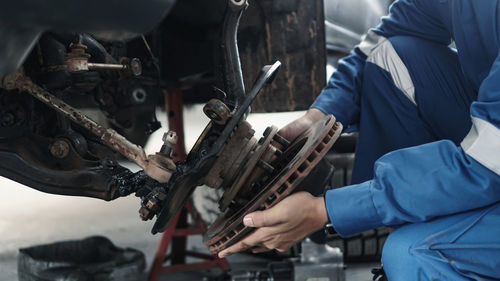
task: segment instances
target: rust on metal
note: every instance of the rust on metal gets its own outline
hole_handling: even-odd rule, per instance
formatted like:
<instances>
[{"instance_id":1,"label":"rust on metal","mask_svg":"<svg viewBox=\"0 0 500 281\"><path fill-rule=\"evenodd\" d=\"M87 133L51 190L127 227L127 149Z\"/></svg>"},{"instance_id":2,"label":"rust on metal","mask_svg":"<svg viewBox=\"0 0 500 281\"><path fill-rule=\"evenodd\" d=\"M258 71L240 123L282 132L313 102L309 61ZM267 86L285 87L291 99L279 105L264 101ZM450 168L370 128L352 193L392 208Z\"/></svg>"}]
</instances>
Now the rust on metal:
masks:
<instances>
[{"instance_id":1,"label":"rust on metal","mask_svg":"<svg viewBox=\"0 0 500 281\"><path fill-rule=\"evenodd\" d=\"M222 102L221 100L216 99L212 99L204 106L203 110L206 115L215 123L219 125L225 125L227 122L231 117L231 112L227 105Z\"/></svg>"},{"instance_id":2,"label":"rust on metal","mask_svg":"<svg viewBox=\"0 0 500 281\"><path fill-rule=\"evenodd\" d=\"M319 122L299 137L284 151L282 156L272 163L281 168L280 172L274 174L273 178L269 179L267 183L254 198L242 208L229 217L223 216L218 219L214 224L210 226L204 238L204 242L209 248L212 253L216 254L249 234L253 229L244 225L242 220L245 215L256 210L264 210L270 208L275 205L285 197L289 195L294 189L311 171L315 167L328 151L341 133L342 129L342 125L334 120L334 116L329 116ZM276 161L282 161L284 165L280 166ZM272 139L273 132L269 132Z\"/></svg>"},{"instance_id":3,"label":"rust on metal","mask_svg":"<svg viewBox=\"0 0 500 281\"><path fill-rule=\"evenodd\" d=\"M49 149L52 155L57 158L61 159L66 158L70 151L70 146L67 140L59 139L53 143L51 144Z\"/></svg>"},{"instance_id":4,"label":"rust on metal","mask_svg":"<svg viewBox=\"0 0 500 281\"><path fill-rule=\"evenodd\" d=\"M176 169L176 166L172 159L172 158L166 156L160 153L156 153L155 155L150 155L148 158L148 166L144 170L147 175L161 183L167 183Z\"/></svg>"},{"instance_id":5,"label":"rust on metal","mask_svg":"<svg viewBox=\"0 0 500 281\"><path fill-rule=\"evenodd\" d=\"M142 147L132 143L113 129L108 129L100 125L81 112L54 96L36 84L20 70L3 78L1 86L6 89L11 90L17 89L22 92L26 92L76 123L85 128L101 139L104 144L137 164L145 171L147 175L160 182L165 182L169 180L176 166L170 157L159 154L147 157ZM51 149L57 155L61 154L59 150L60 146ZM173 141L173 139L168 140Z\"/></svg>"},{"instance_id":6,"label":"rust on metal","mask_svg":"<svg viewBox=\"0 0 500 281\"><path fill-rule=\"evenodd\" d=\"M249 193L248 189L251 189L252 184L256 182L260 178L261 178L264 171L259 167L257 165L260 160L269 160L262 157L267 155L265 152L270 149L272 139L273 135L277 133L278 127L272 126L268 133L260 143L260 144L253 152L251 156L242 168L240 174L238 174L234 182L231 187L227 189L220 201L220 207L222 211L226 210L226 209L234 198L239 194L242 195L241 193Z\"/></svg>"},{"instance_id":7,"label":"rust on metal","mask_svg":"<svg viewBox=\"0 0 500 281\"><path fill-rule=\"evenodd\" d=\"M222 151L210 170L203 179L204 184L213 188L221 188L223 183L226 182L236 174L244 160L255 147L257 142L252 133L250 137L249 134L252 131L251 126L247 121L242 121Z\"/></svg>"},{"instance_id":8,"label":"rust on metal","mask_svg":"<svg viewBox=\"0 0 500 281\"><path fill-rule=\"evenodd\" d=\"M113 70L120 71L127 75L132 75L137 76L142 74L142 66L140 60L136 58L131 59L127 58L121 58L119 64L103 63L97 63L89 62L91 55L86 52L87 46L81 43L77 43L70 46L71 50L64 58L64 65L58 65L49 67L44 70L47 71L57 71L64 70L75 73L83 72L91 70Z\"/></svg>"},{"instance_id":9,"label":"rust on metal","mask_svg":"<svg viewBox=\"0 0 500 281\"><path fill-rule=\"evenodd\" d=\"M86 45L79 43L70 45L71 51L66 55L64 59L66 68L67 71L72 72L80 72L89 70L88 65L88 61L91 56L87 52L86 54L87 47Z\"/></svg>"}]
</instances>

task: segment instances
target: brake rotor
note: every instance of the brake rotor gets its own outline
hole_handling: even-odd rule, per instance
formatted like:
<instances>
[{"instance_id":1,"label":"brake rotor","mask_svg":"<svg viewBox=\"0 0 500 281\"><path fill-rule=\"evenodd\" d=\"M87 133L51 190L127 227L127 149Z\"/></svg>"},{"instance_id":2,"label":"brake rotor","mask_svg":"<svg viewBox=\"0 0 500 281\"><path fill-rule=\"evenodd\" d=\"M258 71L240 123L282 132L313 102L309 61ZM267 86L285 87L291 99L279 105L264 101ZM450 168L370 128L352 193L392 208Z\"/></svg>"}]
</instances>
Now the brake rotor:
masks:
<instances>
[{"instance_id":1,"label":"brake rotor","mask_svg":"<svg viewBox=\"0 0 500 281\"><path fill-rule=\"evenodd\" d=\"M226 210L208 229L204 236L204 242L209 248L212 253L216 254L240 240L255 229L243 225L243 217L249 213L259 210L266 210L275 205L292 192L320 161L330 149L342 131L342 125L335 122L334 116L327 116L315 124L290 144L277 134L277 129L272 127L265 132L263 137L259 142L260 146L251 149L246 160L247 165L242 167L242 173L238 173L238 178L232 180L232 185L227 187L223 197L219 203L222 210ZM251 199L242 203L237 201L239 197L249 198ZM257 169L248 169L253 165L261 167ZM282 153L279 148L283 149Z\"/></svg>"}]
</instances>

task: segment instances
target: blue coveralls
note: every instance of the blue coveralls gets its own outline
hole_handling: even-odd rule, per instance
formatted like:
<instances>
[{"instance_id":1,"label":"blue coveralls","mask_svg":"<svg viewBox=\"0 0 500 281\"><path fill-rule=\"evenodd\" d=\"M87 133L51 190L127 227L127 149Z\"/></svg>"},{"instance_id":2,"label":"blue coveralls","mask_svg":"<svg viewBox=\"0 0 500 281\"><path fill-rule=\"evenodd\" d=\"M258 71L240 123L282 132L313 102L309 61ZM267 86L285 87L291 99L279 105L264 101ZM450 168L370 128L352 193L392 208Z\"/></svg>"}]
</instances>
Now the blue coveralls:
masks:
<instances>
[{"instance_id":1,"label":"blue coveralls","mask_svg":"<svg viewBox=\"0 0 500 281\"><path fill-rule=\"evenodd\" d=\"M379 26L369 32L363 42L355 48L349 56L341 61L337 70L331 77L327 86L312 106L335 116L344 126L359 125L360 132L353 178L354 185L329 191L325 194L328 214L337 232L345 236L382 226L397 227L385 244L382 258L389 280L500 280L500 11L500 0L399 0L392 5L389 16L384 18ZM447 46L454 40L458 53Z\"/></svg>"}]
</instances>

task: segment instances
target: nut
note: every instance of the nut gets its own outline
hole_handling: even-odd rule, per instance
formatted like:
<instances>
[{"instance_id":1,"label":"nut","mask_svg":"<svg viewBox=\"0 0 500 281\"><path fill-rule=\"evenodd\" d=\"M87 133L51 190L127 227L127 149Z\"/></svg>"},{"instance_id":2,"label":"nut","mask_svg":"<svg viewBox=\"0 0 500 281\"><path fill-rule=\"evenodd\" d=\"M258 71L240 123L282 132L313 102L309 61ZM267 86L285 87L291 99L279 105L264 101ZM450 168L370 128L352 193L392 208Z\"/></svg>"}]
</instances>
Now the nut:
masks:
<instances>
[{"instance_id":1,"label":"nut","mask_svg":"<svg viewBox=\"0 0 500 281\"><path fill-rule=\"evenodd\" d=\"M140 76L142 73L142 65L139 59L138 58L134 58L130 60L129 69L130 67L130 72L135 76Z\"/></svg>"}]
</instances>

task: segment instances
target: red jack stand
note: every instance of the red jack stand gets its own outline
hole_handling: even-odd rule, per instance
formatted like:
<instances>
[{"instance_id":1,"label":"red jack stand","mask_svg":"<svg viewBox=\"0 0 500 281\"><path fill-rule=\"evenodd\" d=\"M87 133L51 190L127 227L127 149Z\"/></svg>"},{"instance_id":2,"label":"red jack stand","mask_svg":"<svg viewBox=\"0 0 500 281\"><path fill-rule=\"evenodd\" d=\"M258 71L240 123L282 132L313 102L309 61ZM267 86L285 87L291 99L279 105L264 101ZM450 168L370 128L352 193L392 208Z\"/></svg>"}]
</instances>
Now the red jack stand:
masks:
<instances>
[{"instance_id":1,"label":"red jack stand","mask_svg":"<svg viewBox=\"0 0 500 281\"><path fill-rule=\"evenodd\" d=\"M230 266L226 260L207 254L186 250L187 236L194 235L200 235L206 230L206 226L198 217L198 215L192 206L190 201L183 210L177 215L172 223L164 233L157 250L153 264L149 274L148 281L157 281L160 275L166 274L218 268L224 271L230 270ZM183 112L182 89L175 89L173 90L165 91L165 104L168 117L169 129L177 132L178 140L174 152L174 160L185 160L186 154L184 143L183 118L182 114ZM193 228L188 228L187 219L188 212L193 216L194 221L199 221L198 226ZM207 261L188 264L184 263L187 256L208 260ZM167 256L167 251L172 241L171 253ZM166 261L170 261L172 265L166 266L162 266Z\"/></svg>"},{"instance_id":2,"label":"red jack stand","mask_svg":"<svg viewBox=\"0 0 500 281\"><path fill-rule=\"evenodd\" d=\"M186 242L186 236L203 234L204 223L200 223L199 227L191 228L180 227L187 218L188 209L191 209L191 204L188 203L187 207L180 212L169 227L164 233L156 253L154 262L147 281L157 281L160 275L173 273L186 272L219 268L223 271L227 271L230 270L230 266L226 260L207 254L186 250L185 248L175 247L176 243L176 238L179 238ZM188 256L208 260L201 262L186 264L184 259ZM166 253L171 242L173 242L172 247L171 254L167 256ZM167 266L162 266L165 261L171 261L171 265Z\"/></svg>"}]
</instances>

